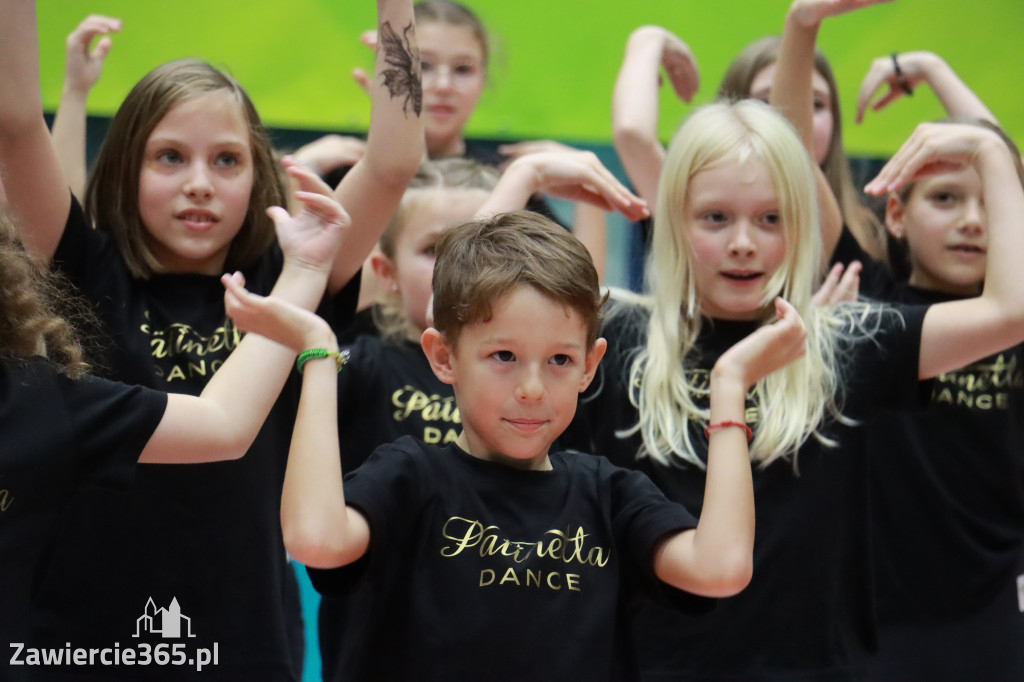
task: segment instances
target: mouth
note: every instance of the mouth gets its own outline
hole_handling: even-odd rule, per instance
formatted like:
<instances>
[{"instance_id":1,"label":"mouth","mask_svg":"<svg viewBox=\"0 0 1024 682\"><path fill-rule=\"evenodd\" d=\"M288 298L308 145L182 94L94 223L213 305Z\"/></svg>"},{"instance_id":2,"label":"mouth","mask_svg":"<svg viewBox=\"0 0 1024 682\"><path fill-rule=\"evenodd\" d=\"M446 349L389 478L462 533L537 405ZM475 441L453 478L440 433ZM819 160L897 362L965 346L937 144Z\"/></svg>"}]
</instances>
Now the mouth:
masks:
<instances>
[{"instance_id":1,"label":"mouth","mask_svg":"<svg viewBox=\"0 0 1024 682\"><path fill-rule=\"evenodd\" d=\"M763 273L758 271L742 270L730 270L721 272L721 275L728 280L742 283L754 281L762 277Z\"/></svg>"},{"instance_id":2,"label":"mouth","mask_svg":"<svg viewBox=\"0 0 1024 682\"><path fill-rule=\"evenodd\" d=\"M528 432L536 431L546 424L547 420L540 419L520 418L515 419L507 418L503 420L514 428L521 431Z\"/></svg>"},{"instance_id":3,"label":"mouth","mask_svg":"<svg viewBox=\"0 0 1024 682\"><path fill-rule=\"evenodd\" d=\"M958 253L977 255L981 255L985 254L985 250L978 246L970 244L956 244L948 247L948 250Z\"/></svg>"},{"instance_id":4,"label":"mouth","mask_svg":"<svg viewBox=\"0 0 1024 682\"><path fill-rule=\"evenodd\" d=\"M210 229L218 220L217 216L208 211L198 210L186 210L175 214L175 218L183 223L187 228L197 231L204 231Z\"/></svg>"}]
</instances>

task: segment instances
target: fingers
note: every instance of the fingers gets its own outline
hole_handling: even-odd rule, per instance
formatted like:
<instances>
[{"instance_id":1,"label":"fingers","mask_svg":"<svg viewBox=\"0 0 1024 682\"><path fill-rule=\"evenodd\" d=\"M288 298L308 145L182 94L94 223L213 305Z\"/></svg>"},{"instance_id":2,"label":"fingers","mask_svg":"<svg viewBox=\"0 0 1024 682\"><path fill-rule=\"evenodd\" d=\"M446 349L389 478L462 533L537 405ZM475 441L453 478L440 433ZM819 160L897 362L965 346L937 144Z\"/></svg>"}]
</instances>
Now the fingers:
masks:
<instances>
[{"instance_id":1,"label":"fingers","mask_svg":"<svg viewBox=\"0 0 1024 682\"><path fill-rule=\"evenodd\" d=\"M572 152L579 151L567 145L551 140L534 140L514 143L500 144L497 149L498 153L511 159L518 158L530 154L545 152Z\"/></svg>"},{"instance_id":2,"label":"fingers","mask_svg":"<svg viewBox=\"0 0 1024 682\"><path fill-rule=\"evenodd\" d=\"M89 15L69 34L66 45L69 51L73 49L84 51L97 35L120 32L121 28L121 19L99 15Z\"/></svg>"},{"instance_id":3,"label":"fingers","mask_svg":"<svg viewBox=\"0 0 1024 682\"><path fill-rule=\"evenodd\" d=\"M838 263L833 266L818 290L812 297L811 303L814 307L837 304L841 302L856 301L859 293L859 277L862 267L860 261L855 261L844 267Z\"/></svg>"},{"instance_id":4,"label":"fingers","mask_svg":"<svg viewBox=\"0 0 1024 682\"><path fill-rule=\"evenodd\" d=\"M326 196L322 193L297 190L294 195L296 199L302 203L304 211L312 214L328 225L339 227L347 227L351 221L350 217L340 204L330 196Z\"/></svg>"},{"instance_id":5,"label":"fingers","mask_svg":"<svg viewBox=\"0 0 1024 682\"><path fill-rule=\"evenodd\" d=\"M371 29L362 32L359 37L360 43L373 50L377 50L378 40L378 35L376 29Z\"/></svg>"},{"instance_id":6,"label":"fingers","mask_svg":"<svg viewBox=\"0 0 1024 682\"><path fill-rule=\"evenodd\" d=\"M362 90L368 94L370 93L370 78L364 69L357 67L352 69L352 78Z\"/></svg>"}]
</instances>

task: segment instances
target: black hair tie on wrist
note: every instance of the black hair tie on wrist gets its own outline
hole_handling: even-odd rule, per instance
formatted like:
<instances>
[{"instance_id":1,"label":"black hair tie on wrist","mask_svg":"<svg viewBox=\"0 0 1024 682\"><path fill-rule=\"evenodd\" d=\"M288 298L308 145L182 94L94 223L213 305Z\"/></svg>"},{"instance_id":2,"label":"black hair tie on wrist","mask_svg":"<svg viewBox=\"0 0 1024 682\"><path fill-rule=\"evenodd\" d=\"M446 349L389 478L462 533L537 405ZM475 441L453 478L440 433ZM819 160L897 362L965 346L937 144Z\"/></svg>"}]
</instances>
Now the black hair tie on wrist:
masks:
<instances>
[{"instance_id":1,"label":"black hair tie on wrist","mask_svg":"<svg viewBox=\"0 0 1024 682\"><path fill-rule=\"evenodd\" d=\"M909 96L913 96L913 89L910 85L900 67L897 59L898 53L892 51L891 56L895 76L898 87L903 93Z\"/></svg>"}]
</instances>

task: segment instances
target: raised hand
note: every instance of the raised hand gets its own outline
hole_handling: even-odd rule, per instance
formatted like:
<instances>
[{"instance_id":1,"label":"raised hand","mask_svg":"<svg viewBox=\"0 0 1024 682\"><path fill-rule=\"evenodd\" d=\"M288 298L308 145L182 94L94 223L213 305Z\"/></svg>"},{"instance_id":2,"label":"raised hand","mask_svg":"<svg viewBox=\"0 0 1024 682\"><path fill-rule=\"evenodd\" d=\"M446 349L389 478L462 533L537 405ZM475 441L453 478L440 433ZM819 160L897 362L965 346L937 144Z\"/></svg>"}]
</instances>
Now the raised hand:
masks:
<instances>
[{"instance_id":1,"label":"raised hand","mask_svg":"<svg viewBox=\"0 0 1024 682\"><path fill-rule=\"evenodd\" d=\"M363 68L357 67L352 70L353 79L368 95L370 86L370 76ZM360 33L360 42L371 49L376 52L378 40L377 31L372 29Z\"/></svg>"},{"instance_id":2,"label":"raised hand","mask_svg":"<svg viewBox=\"0 0 1024 682\"><path fill-rule=\"evenodd\" d=\"M816 307L835 304L843 302L852 302L857 300L859 292L859 276L863 265L858 261L853 261L844 268L843 264L837 263L832 267L822 284L812 297L811 302L812 306Z\"/></svg>"},{"instance_id":3,"label":"raised hand","mask_svg":"<svg viewBox=\"0 0 1024 682\"><path fill-rule=\"evenodd\" d=\"M528 192L525 196L538 192L560 199L590 203L606 211L619 211L629 219L636 220L649 215L645 202L631 192L603 165L595 154L589 151L577 150L559 143L545 141L503 146L502 153L514 157L502 178L523 178L522 188ZM500 210L513 210L523 206L511 206Z\"/></svg>"},{"instance_id":4,"label":"raised hand","mask_svg":"<svg viewBox=\"0 0 1024 682\"><path fill-rule=\"evenodd\" d=\"M869 6L894 1L892 0L794 0L788 13L797 23L806 27L817 27L825 18L836 16Z\"/></svg>"},{"instance_id":5,"label":"raised hand","mask_svg":"<svg viewBox=\"0 0 1024 682\"><path fill-rule=\"evenodd\" d=\"M308 168L318 175L322 176L342 166L352 166L365 156L366 148L366 141L357 137L329 134L321 137L299 148L290 157Z\"/></svg>"},{"instance_id":6,"label":"raised hand","mask_svg":"<svg viewBox=\"0 0 1024 682\"><path fill-rule=\"evenodd\" d=\"M297 352L313 347L332 347L336 344L333 333L327 323L315 314L296 305L271 296L265 297L247 291L244 286L244 278L240 272L225 274L220 278L225 288L225 307L228 315L240 330L257 334Z\"/></svg>"},{"instance_id":7,"label":"raised hand","mask_svg":"<svg viewBox=\"0 0 1024 682\"><path fill-rule=\"evenodd\" d=\"M978 125L945 123L924 123L919 125L908 139L881 170L878 175L865 186L865 192L874 195L880 195L897 190L907 183L929 175L959 170L974 164L984 145L995 142L997 149L1002 148L1009 152L996 132Z\"/></svg>"},{"instance_id":8,"label":"raised hand","mask_svg":"<svg viewBox=\"0 0 1024 682\"><path fill-rule=\"evenodd\" d=\"M778 319L773 323L762 326L727 350L716 362L714 372L720 375L726 374L736 379L748 390L761 379L794 361L805 354L807 333L802 319L794 307L786 301L777 297L774 302Z\"/></svg>"},{"instance_id":9,"label":"raised hand","mask_svg":"<svg viewBox=\"0 0 1024 682\"><path fill-rule=\"evenodd\" d=\"M285 166L289 176L295 180L300 188L293 194L302 207L293 217L282 207L269 207L267 213L275 223L278 240L285 257L286 264L290 263L306 269L329 273L344 234L351 222L349 216L339 203L333 199L330 188L316 175L296 162L286 162Z\"/></svg>"},{"instance_id":10,"label":"raised hand","mask_svg":"<svg viewBox=\"0 0 1024 682\"><path fill-rule=\"evenodd\" d=\"M97 15L88 15L68 36L66 42L65 89L70 89L83 94L87 92L93 87L100 77L103 63L113 43L108 34L120 32L121 28L121 19ZM96 36L102 36L91 49L91 45Z\"/></svg>"}]
</instances>

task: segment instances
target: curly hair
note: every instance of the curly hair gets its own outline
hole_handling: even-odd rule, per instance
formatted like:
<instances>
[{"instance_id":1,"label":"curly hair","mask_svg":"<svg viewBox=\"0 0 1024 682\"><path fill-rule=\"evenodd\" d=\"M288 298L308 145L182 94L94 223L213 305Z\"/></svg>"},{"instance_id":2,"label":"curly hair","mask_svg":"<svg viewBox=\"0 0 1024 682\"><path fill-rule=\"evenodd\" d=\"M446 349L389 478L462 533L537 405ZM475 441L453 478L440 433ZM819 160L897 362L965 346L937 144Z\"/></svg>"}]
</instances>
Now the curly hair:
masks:
<instances>
[{"instance_id":1,"label":"curly hair","mask_svg":"<svg viewBox=\"0 0 1024 682\"><path fill-rule=\"evenodd\" d=\"M55 362L63 374L74 379L81 377L87 370L82 347L74 327L60 312L70 308L75 299L67 297L67 290L59 278L33 259L22 246L12 219L4 212L0 212L0 353L7 357L20 358L43 356Z\"/></svg>"}]
</instances>

